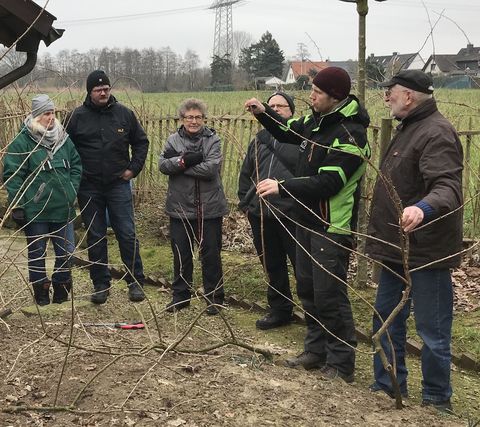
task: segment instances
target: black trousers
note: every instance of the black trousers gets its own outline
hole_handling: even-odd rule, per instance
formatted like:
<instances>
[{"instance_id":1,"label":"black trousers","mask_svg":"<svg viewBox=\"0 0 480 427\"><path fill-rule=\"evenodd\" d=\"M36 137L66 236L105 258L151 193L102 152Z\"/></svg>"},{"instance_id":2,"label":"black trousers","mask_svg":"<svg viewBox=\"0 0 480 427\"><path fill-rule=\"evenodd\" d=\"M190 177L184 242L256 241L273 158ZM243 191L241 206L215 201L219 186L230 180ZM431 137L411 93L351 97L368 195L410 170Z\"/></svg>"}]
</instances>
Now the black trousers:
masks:
<instances>
[{"instance_id":1,"label":"black trousers","mask_svg":"<svg viewBox=\"0 0 480 427\"><path fill-rule=\"evenodd\" d=\"M288 230L294 237L296 226L292 221L286 219L278 220L275 218L267 218L263 220L263 246L262 243L262 235L261 218L257 216L249 214L248 219L250 223L252 231L254 244L260 260L264 266L269 279L269 284L267 292L267 299L272 313L287 317L291 315L293 308L292 297L289 280L287 258L288 257L294 269L296 264L295 242L294 238L289 235Z\"/></svg>"},{"instance_id":2,"label":"black trousers","mask_svg":"<svg viewBox=\"0 0 480 427\"><path fill-rule=\"evenodd\" d=\"M199 224L198 219L188 220L170 218L170 232L171 244L174 260L174 279L172 284L173 296L173 302L188 301L191 297L191 290L193 279L193 257L195 245L198 245L202 267L202 275L205 299L212 303L222 304L224 300L223 276L221 256L222 238L222 217L211 219L205 219Z\"/></svg>"},{"instance_id":3,"label":"black trousers","mask_svg":"<svg viewBox=\"0 0 480 427\"><path fill-rule=\"evenodd\" d=\"M347 375L353 373L355 362L355 354L356 340L354 322L346 285L338 279L346 282L349 259L349 251L329 241L328 238L348 248L351 248L351 237L337 234L331 234L319 235L297 226L297 291L305 312L307 330L304 345L305 351L313 352L325 357L327 365L336 368L341 372ZM336 336L332 336L325 328Z\"/></svg>"}]
</instances>

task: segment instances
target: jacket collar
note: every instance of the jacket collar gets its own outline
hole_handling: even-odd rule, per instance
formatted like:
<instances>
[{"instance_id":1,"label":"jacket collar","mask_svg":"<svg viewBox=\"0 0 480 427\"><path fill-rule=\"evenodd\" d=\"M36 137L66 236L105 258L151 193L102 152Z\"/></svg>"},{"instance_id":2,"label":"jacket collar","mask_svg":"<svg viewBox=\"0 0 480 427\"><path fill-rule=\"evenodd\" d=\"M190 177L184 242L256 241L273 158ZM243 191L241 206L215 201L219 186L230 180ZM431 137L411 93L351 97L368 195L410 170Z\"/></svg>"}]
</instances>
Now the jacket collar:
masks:
<instances>
[{"instance_id":1,"label":"jacket collar","mask_svg":"<svg viewBox=\"0 0 480 427\"><path fill-rule=\"evenodd\" d=\"M208 137L212 136L215 132L216 131L206 126L203 127L201 131L194 135L192 135L188 133L183 125L182 124L178 130L178 132L181 137L188 138L194 141L195 141L202 138L203 137Z\"/></svg>"},{"instance_id":2,"label":"jacket collar","mask_svg":"<svg viewBox=\"0 0 480 427\"><path fill-rule=\"evenodd\" d=\"M434 98L430 98L432 99L428 99L419 105L414 109L404 118L401 121L397 127L398 131L412 123L422 120L427 117L434 113L438 110L436 102Z\"/></svg>"},{"instance_id":3,"label":"jacket collar","mask_svg":"<svg viewBox=\"0 0 480 427\"><path fill-rule=\"evenodd\" d=\"M350 120L362 124L366 129L370 122L370 118L365 108L361 106L359 100L353 95L349 95L344 102L337 106L337 108L329 113L322 115L316 112L312 113L315 123L317 123L316 128L324 127L329 125L343 122L345 120Z\"/></svg>"},{"instance_id":4,"label":"jacket collar","mask_svg":"<svg viewBox=\"0 0 480 427\"><path fill-rule=\"evenodd\" d=\"M104 107L100 107L94 104L91 100L91 98L89 94L87 94L83 104L86 107L94 111L101 111L109 109L110 107L118 102L114 96L111 94L107 103Z\"/></svg>"}]
</instances>

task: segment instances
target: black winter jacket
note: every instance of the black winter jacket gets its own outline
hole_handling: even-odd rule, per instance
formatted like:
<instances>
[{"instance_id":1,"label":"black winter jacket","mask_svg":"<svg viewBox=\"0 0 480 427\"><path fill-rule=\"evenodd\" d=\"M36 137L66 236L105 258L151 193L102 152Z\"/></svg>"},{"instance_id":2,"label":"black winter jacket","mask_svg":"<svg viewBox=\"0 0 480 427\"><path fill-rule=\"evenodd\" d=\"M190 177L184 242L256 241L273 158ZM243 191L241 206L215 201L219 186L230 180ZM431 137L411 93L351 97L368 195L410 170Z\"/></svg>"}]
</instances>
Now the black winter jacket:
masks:
<instances>
[{"instance_id":1,"label":"black winter jacket","mask_svg":"<svg viewBox=\"0 0 480 427\"><path fill-rule=\"evenodd\" d=\"M367 112L353 95L349 95L346 101L335 110L322 116L317 113L309 114L298 119L291 119L287 121L277 114L265 103L266 113L259 114L257 118L274 137L281 142L287 142L299 145L299 156L296 169L296 178L287 179L280 183L280 194L284 197L293 197L297 200L295 207L297 218L304 226L329 233L349 235L356 225L360 192L360 182L366 168L366 160L370 155L370 149L365 132L370 120Z\"/></svg>"},{"instance_id":2,"label":"black winter jacket","mask_svg":"<svg viewBox=\"0 0 480 427\"><path fill-rule=\"evenodd\" d=\"M423 228L419 226L409 235L410 247L408 262L411 268L420 267L438 260L427 268L448 268L458 266L460 262L460 255L451 256L461 251L463 217L461 207L463 201L462 194L462 147L457 134L450 122L438 111L435 100L431 99L421 104L402 120L381 163L381 171L388 181L378 178L375 186L368 234L376 238L367 240L367 253L377 260L401 264L399 218L403 209L424 200L436 213ZM385 184L390 180L402 203L399 213L390 195L391 186ZM380 239L389 243L384 243L375 239Z\"/></svg>"},{"instance_id":3,"label":"black winter jacket","mask_svg":"<svg viewBox=\"0 0 480 427\"><path fill-rule=\"evenodd\" d=\"M75 109L68 119L66 128L82 160L83 172L82 179L97 185L109 185L119 182L121 176L125 170L130 169L136 176L142 170L148 150L149 142L145 133L132 110L121 104L111 95L106 107L99 108L92 103L88 94L83 105Z\"/></svg>"},{"instance_id":4,"label":"black winter jacket","mask_svg":"<svg viewBox=\"0 0 480 427\"><path fill-rule=\"evenodd\" d=\"M283 213L290 217L292 213L294 202L292 198L283 198L278 195L271 195L267 197L268 203L274 205L273 214L266 204L264 204L261 212L259 198L256 192L256 184L263 179L270 178L280 180L292 178L295 176L295 167L297 162L299 150L298 146L293 144L285 144L279 143L267 130L262 129L250 143L240 172L238 193L239 201L239 208L243 211L258 217L263 213L264 217L272 218L281 217Z\"/></svg>"}]
</instances>

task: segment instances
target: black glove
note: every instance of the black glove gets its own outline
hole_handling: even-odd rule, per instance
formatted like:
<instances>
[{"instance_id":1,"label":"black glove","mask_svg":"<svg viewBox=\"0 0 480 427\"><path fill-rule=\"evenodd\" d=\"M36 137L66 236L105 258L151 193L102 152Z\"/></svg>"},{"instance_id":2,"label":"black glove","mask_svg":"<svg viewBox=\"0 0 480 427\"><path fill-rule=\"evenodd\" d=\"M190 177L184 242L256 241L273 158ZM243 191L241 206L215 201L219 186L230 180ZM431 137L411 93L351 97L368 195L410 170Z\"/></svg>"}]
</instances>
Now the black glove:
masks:
<instances>
[{"instance_id":1,"label":"black glove","mask_svg":"<svg viewBox=\"0 0 480 427\"><path fill-rule=\"evenodd\" d=\"M164 151L163 156L165 159L169 159L174 157L178 157L180 155L173 149L168 149Z\"/></svg>"},{"instance_id":2,"label":"black glove","mask_svg":"<svg viewBox=\"0 0 480 427\"><path fill-rule=\"evenodd\" d=\"M194 166L202 162L203 160L203 154L200 152L192 152L186 151L188 152L185 152L182 158L185 166L187 168Z\"/></svg>"},{"instance_id":3,"label":"black glove","mask_svg":"<svg viewBox=\"0 0 480 427\"><path fill-rule=\"evenodd\" d=\"M25 213L24 209L20 207L15 207L17 208L12 209L11 214L12 219L16 222L18 226L22 227L27 224L25 217Z\"/></svg>"}]
</instances>

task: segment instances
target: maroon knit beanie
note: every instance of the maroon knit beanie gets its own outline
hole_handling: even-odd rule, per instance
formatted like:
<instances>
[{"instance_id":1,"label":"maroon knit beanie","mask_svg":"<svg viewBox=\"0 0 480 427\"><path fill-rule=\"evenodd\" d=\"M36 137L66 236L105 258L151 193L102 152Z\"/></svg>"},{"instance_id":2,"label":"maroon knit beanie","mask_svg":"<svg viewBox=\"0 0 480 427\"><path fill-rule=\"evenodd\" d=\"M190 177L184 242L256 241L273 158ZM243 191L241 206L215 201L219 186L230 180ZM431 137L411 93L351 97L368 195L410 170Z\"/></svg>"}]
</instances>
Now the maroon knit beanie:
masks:
<instances>
[{"instance_id":1,"label":"maroon knit beanie","mask_svg":"<svg viewBox=\"0 0 480 427\"><path fill-rule=\"evenodd\" d=\"M349 95L351 87L351 81L348 73L344 69L337 67L327 67L317 73L313 80L313 84L321 90L337 100L343 100Z\"/></svg>"}]
</instances>

